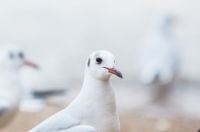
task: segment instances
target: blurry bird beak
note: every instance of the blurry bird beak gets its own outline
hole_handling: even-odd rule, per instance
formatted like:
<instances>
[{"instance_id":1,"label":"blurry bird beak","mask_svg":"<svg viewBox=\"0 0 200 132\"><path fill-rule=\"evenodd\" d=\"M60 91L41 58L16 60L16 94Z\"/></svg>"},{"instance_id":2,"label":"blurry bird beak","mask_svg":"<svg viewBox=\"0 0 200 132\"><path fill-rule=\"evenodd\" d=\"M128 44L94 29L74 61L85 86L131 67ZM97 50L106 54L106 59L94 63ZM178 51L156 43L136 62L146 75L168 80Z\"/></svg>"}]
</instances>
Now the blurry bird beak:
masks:
<instances>
[{"instance_id":1,"label":"blurry bird beak","mask_svg":"<svg viewBox=\"0 0 200 132\"><path fill-rule=\"evenodd\" d=\"M29 61L25 60L24 63L25 66L27 66L31 67L35 69L39 69L38 65L35 64Z\"/></svg>"},{"instance_id":2,"label":"blurry bird beak","mask_svg":"<svg viewBox=\"0 0 200 132\"><path fill-rule=\"evenodd\" d=\"M113 74L119 77L119 78L123 78L122 73L116 69L115 68L111 68L103 67L103 68L107 69L109 73Z\"/></svg>"}]
</instances>

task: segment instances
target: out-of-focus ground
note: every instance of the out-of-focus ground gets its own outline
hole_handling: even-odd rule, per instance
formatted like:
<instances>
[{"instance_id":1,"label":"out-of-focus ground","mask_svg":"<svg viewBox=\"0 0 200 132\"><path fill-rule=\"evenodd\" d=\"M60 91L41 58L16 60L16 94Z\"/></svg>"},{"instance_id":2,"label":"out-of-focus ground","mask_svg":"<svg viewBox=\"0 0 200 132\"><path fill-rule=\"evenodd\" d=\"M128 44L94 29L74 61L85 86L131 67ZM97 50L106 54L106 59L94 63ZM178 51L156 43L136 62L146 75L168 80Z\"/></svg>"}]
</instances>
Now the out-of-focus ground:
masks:
<instances>
[{"instance_id":1,"label":"out-of-focus ground","mask_svg":"<svg viewBox=\"0 0 200 132\"><path fill-rule=\"evenodd\" d=\"M128 114L129 113L123 114L121 116L121 128L122 132L163 132L161 131L168 132L196 132L200 128L199 123L200 125L200 121L196 120L190 120L181 118L169 120L169 124L160 124L164 127L167 127L164 125L169 125L171 126L167 130L163 130L162 126L159 127L159 122L164 123L166 122L164 121L159 121L160 119L158 118L144 117L133 112ZM15 118L14 122L5 129L0 131L3 132L26 132L26 131L34 126L54 113L60 110L62 108L60 107L53 106L49 106L39 113L28 113L20 112L16 118Z\"/></svg>"},{"instance_id":2,"label":"out-of-focus ground","mask_svg":"<svg viewBox=\"0 0 200 132\"><path fill-rule=\"evenodd\" d=\"M122 132L197 132L200 127L200 113L198 104L200 99L200 91L198 88L198 83L193 82L192 84L188 82L182 81L178 82L175 86L173 90L169 99L169 103L165 105L159 105L155 103L150 103L151 94L149 93L150 89L141 86L140 84L125 81L124 83L120 84L115 80L113 86L116 92L116 97L118 108L120 114L121 128ZM48 100L48 105L42 111L35 113L19 112L19 113L11 124L2 130L0 132L25 132L39 123L51 115L57 112L62 109L69 104L78 93L80 89L81 83L74 83L72 90L67 92L68 97L58 97L52 98Z\"/></svg>"}]
</instances>

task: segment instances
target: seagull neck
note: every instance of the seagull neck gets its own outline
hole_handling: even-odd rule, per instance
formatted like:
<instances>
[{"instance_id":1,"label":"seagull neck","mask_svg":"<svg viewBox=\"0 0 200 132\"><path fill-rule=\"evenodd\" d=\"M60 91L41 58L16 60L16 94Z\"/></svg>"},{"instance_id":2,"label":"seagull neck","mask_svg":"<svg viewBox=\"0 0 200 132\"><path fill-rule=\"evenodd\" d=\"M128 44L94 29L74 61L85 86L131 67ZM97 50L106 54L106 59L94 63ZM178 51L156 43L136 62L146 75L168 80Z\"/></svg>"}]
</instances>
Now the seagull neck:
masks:
<instances>
[{"instance_id":1,"label":"seagull neck","mask_svg":"<svg viewBox=\"0 0 200 132\"><path fill-rule=\"evenodd\" d=\"M100 80L95 78L91 76L86 74L84 79L83 88L82 87L83 91L87 91L90 90L91 91L95 90L96 91L98 89L103 90L105 88L106 91L108 88L111 88L109 79L107 80Z\"/></svg>"}]
</instances>

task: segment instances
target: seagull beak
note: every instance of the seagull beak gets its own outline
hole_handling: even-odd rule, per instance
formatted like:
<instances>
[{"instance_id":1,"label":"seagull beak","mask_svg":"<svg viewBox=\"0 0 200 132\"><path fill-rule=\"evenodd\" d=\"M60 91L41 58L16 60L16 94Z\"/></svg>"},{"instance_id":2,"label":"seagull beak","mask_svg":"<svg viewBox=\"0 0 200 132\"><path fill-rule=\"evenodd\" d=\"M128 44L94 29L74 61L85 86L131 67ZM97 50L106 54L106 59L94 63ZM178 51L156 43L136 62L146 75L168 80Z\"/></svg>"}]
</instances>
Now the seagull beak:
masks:
<instances>
[{"instance_id":1,"label":"seagull beak","mask_svg":"<svg viewBox=\"0 0 200 132\"><path fill-rule=\"evenodd\" d=\"M35 64L29 61L25 60L24 63L25 66L27 66L31 67L35 69L39 69L38 65Z\"/></svg>"},{"instance_id":2,"label":"seagull beak","mask_svg":"<svg viewBox=\"0 0 200 132\"><path fill-rule=\"evenodd\" d=\"M120 78L123 78L122 73L116 69L115 68L111 68L103 67L108 70L108 72L117 76Z\"/></svg>"}]
</instances>

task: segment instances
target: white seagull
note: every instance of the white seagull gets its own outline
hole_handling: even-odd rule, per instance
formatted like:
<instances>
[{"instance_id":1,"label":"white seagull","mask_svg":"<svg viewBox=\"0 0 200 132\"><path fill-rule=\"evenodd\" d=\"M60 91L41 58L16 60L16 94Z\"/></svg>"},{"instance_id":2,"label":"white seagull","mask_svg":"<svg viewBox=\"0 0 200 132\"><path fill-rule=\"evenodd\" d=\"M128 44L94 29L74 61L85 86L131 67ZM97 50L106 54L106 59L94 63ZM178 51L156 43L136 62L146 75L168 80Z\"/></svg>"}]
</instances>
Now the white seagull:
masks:
<instances>
[{"instance_id":1,"label":"white seagull","mask_svg":"<svg viewBox=\"0 0 200 132\"><path fill-rule=\"evenodd\" d=\"M23 51L15 47L11 47L9 46L2 50L2 51L0 54L0 127L3 127L9 123L16 113L18 109L22 94L23 94L23 90L20 83L19 74L18 75L19 70L23 65L27 65L36 68L38 67L34 64L26 60Z\"/></svg>"},{"instance_id":2,"label":"white seagull","mask_svg":"<svg viewBox=\"0 0 200 132\"><path fill-rule=\"evenodd\" d=\"M85 74L84 81L81 92L78 96L68 107L54 115L37 126L28 132L120 132L120 127L119 118L117 113L115 99L115 95L110 83L110 78L112 74L122 78L122 74L115 68L115 58L110 52L101 50L92 53L87 60L87 64L85 70Z\"/></svg>"},{"instance_id":3,"label":"white seagull","mask_svg":"<svg viewBox=\"0 0 200 132\"><path fill-rule=\"evenodd\" d=\"M142 52L142 57L141 62L142 60L141 67L142 69L140 78L142 83L147 84L158 87L158 88L155 89L158 94L155 96L162 96L169 90L171 86L170 86L173 82L179 70L179 61L180 63L179 53L176 46L176 42L172 30L173 20L174 22L173 16L166 14L166 15L159 17L159 19L157 23L156 24L155 31L151 32L149 36L147 38L145 42L146 42Z\"/></svg>"}]
</instances>

